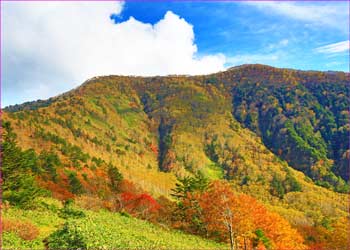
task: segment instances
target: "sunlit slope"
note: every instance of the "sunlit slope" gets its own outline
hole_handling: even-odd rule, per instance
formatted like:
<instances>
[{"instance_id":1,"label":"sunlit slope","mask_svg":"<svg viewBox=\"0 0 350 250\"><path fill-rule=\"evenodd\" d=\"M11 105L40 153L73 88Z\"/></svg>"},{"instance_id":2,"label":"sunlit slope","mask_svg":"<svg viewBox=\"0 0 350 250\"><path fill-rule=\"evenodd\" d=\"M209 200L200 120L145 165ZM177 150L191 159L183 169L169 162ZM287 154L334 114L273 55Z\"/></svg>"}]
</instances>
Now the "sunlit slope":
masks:
<instances>
[{"instance_id":1,"label":"sunlit slope","mask_svg":"<svg viewBox=\"0 0 350 250\"><path fill-rule=\"evenodd\" d=\"M187 77L183 76L155 77L150 78L110 76L91 79L78 88L55 98L38 109L34 104L21 107L15 112L5 112L3 118L11 122L18 137L19 144L24 148L33 148L39 153L43 150L55 152L63 162L58 170L60 178L55 184L48 178L40 178L43 185L54 191L58 195L69 188L66 179L66 170L75 171L84 185L87 193L96 193L102 196L107 192L106 169L101 162L111 163L119 168L125 177L156 196L163 195L169 196L177 178L200 171L211 179L224 178L233 182L236 190L250 194L267 203L295 224L310 223L321 220L325 217L336 217L345 215L347 210L346 196L316 185L317 175L313 180L305 175L310 173L304 169L319 169L321 181L333 171L331 167L332 155L325 152L322 156L324 142L320 139L320 158L313 161L314 165L300 167L291 159L305 156L298 153L299 148L294 139L299 137L284 136L280 132L289 129L284 122L276 131L276 135L268 137L264 128L273 125L261 112L260 107L255 101L267 106L267 110L275 108L280 115L297 124L298 118L304 114L307 105L298 99L296 110L303 110L288 118L288 105L278 102L273 106L275 96L281 95L288 99L289 90L273 92L269 97L255 93L254 89L268 93L270 83L278 89L286 81L291 89L292 83L287 76L290 71L261 66L247 66L208 76ZM293 128L305 144L314 145L315 150L306 145L307 150L314 153L318 146L305 135L305 131ZM308 76L312 77L314 73L300 73L292 71L290 78L297 79ZM281 154L267 139L283 146ZM266 86L266 90L254 87L259 79ZM305 173L293 170L284 159L295 167ZM346 133L347 123L338 129ZM342 86L342 76L334 79ZM345 183L338 179L340 187ZM299 97L303 93L296 89ZM319 132L312 130L312 135ZM346 145L341 150L346 151ZM310 90L304 89L305 94Z\"/></svg>"}]
</instances>

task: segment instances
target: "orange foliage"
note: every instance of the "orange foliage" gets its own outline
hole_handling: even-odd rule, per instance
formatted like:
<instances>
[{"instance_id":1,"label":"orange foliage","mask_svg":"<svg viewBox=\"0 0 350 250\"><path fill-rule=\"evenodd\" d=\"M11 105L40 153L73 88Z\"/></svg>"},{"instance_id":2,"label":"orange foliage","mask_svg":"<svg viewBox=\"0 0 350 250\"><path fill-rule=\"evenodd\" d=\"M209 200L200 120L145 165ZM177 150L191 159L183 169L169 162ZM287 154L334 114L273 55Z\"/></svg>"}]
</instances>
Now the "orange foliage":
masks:
<instances>
[{"instance_id":1,"label":"orange foliage","mask_svg":"<svg viewBox=\"0 0 350 250\"><path fill-rule=\"evenodd\" d=\"M92 171L88 168L84 167L79 173L77 176L79 180L82 185L84 190L88 193L97 194L98 192L101 188L101 186L104 186L104 189L106 189L105 185L97 185L99 184L99 183L96 177ZM85 175L86 177L84 178L83 176ZM103 184L107 183L105 182L103 182Z\"/></svg>"},{"instance_id":2,"label":"orange foliage","mask_svg":"<svg viewBox=\"0 0 350 250\"><path fill-rule=\"evenodd\" d=\"M162 224L171 225L173 221L173 215L177 205L176 204L176 203L170 200L164 196L159 196L161 197L158 197L157 201L160 207L159 208L156 215L156 218L155 218L157 222Z\"/></svg>"},{"instance_id":3,"label":"orange foliage","mask_svg":"<svg viewBox=\"0 0 350 250\"><path fill-rule=\"evenodd\" d=\"M254 205L248 200L245 199L248 198L253 199L248 196L238 196L233 193L231 187L226 183L215 181L210 185L209 190L201 195L199 199L199 204L202 210L202 218L209 232L214 232L218 231L223 239L227 238L227 232L230 226L231 227L236 237L245 237L252 238L254 227L252 217L252 209Z\"/></svg>"},{"instance_id":4,"label":"orange foliage","mask_svg":"<svg viewBox=\"0 0 350 250\"><path fill-rule=\"evenodd\" d=\"M259 222L258 226L266 232L266 236L272 240L274 244L273 244L275 249L306 249L306 246L302 244L304 240L297 230L291 227L289 223L279 215L275 213L265 210L265 214L263 218L259 218Z\"/></svg>"},{"instance_id":5,"label":"orange foliage","mask_svg":"<svg viewBox=\"0 0 350 250\"><path fill-rule=\"evenodd\" d=\"M158 147L156 145L152 144L150 146L151 151L155 154L158 155Z\"/></svg>"},{"instance_id":6,"label":"orange foliage","mask_svg":"<svg viewBox=\"0 0 350 250\"><path fill-rule=\"evenodd\" d=\"M75 195L68 191L68 189L60 184L56 183L55 183L52 181L39 181L40 185L44 188L51 191L54 198L61 200L65 200L70 199L74 197L74 196Z\"/></svg>"},{"instance_id":7,"label":"orange foliage","mask_svg":"<svg viewBox=\"0 0 350 250\"><path fill-rule=\"evenodd\" d=\"M308 226L300 227L300 230L304 236L308 241L309 246L311 250L325 250L329 249L336 250L349 249L350 244L349 233L350 225L349 218L341 217L334 221L328 229L323 226L319 225L315 226Z\"/></svg>"},{"instance_id":8,"label":"orange foliage","mask_svg":"<svg viewBox=\"0 0 350 250\"><path fill-rule=\"evenodd\" d=\"M94 175L105 179L107 181L108 181L108 177L107 173L102 169L98 168L95 170L94 171Z\"/></svg>"},{"instance_id":9,"label":"orange foliage","mask_svg":"<svg viewBox=\"0 0 350 250\"><path fill-rule=\"evenodd\" d=\"M129 107L134 108L138 108L138 107L137 103L133 102L130 102L129 105Z\"/></svg>"},{"instance_id":10,"label":"orange foliage","mask_svg":"<svg viewBox=\"0 0 350 250\"><path fill-rule=\"evenodd\" d=\"M104 200L103 203L103 207L110 211L115 211L115 205L114 203L110 201Z\"/></svg>"},{"instance_id":11,"label":"orange foliage","mask_svg":"<svg viewBox=\"0 0 350 250\"><path fill-rule=\"evenodd\" d=\"M333 248L331 249L336 250L349 249L350 245L349 230L350 232L350 222L349 217L342 217L338 219L332 224L331 238L327 241L327 245L328 249Z\"/></svg>"},{"instance_id":12,"label":"orange foliage","mask_svg":"<svg viewBox=\"0 0 350 250\"><path fill-rule=\"evenodd\" d=\"M2 219L1 224L2 222L2 230L6 232L12 232L16 234L21 238L24 240L33 240L37 238L39 234L39 231L37 227L30 222L26 221L12 220L6 219Z\"/></svg>"},{"instance_id":13,"label":"orange foliage","mask_svg":"<svg viewBox=\"0 0 350 250\"><path fill-rule=\"evenodd\" d=\"M80 196L76 198L75 199L75 204L79 207L90 210L94 211L98 211L103 208L107 208L108 209L103 201L99 198L95 196L89 196L83 195L85 196Z\"/></svg>"},{"instance_id":14,"label":"orange foliage","mask_svg":"<svg viewBox=\"0 0 350 250\"><path fill-rule=\"evenodd\" d=\"M134 183L128 180L124 179L118 184L118 191L122 193L126 192L135 193L139 193L140 191L135 185Z\"/></svg>"},{"instance_id":15,"label":"orange foliage","mask_svg":"<svg viewBox=\"0 0 350 250\"><path fill-rule=\"evenodd\" d=\"M253 198L247 195L242 194L238 195L233 192L229 184L221 181L213 181L210 185L207 191L197 194L197 197L191 196L193 205L193 198L197 199L200 207L200 218L209 234L213 236L219 234L222 240L228 241L231 233L236 245L243 245L247 249L253 248L253 239L256 238L254 233L257 229L261 229L269 240L273 249L307 249L303 243L303 239L296 229L293 229L287 221L277 214L269 211L261 204Z\"/></svg>"}]
</instances>

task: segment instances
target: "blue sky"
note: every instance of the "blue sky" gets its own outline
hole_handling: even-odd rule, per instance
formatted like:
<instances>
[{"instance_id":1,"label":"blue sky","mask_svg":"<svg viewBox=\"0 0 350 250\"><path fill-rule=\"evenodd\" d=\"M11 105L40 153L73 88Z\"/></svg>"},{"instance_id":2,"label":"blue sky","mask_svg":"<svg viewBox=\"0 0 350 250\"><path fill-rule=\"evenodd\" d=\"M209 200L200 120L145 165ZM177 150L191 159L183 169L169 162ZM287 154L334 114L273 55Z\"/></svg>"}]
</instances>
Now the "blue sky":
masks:
<instances>
[{"instance_id":1,"label":"blue sky","mask_svg":"<svg viewBox=\"0 0 350 250\"><path fill-rule=\"evenodd\" d=\"M330 70L349 71L348 2L217 2L137 2L54 2L30 2L2 3L2 101L2 106L38 99L44 99L74 88L90 77L109 74L130 75L205 74L224 70L229 67L247 63L260 63L280 67L308 70Z\"/></svg>"},{"instance_id":2,"label":"blue sky","mask_svg":"<svg viewBox=\"0 0 350 250\"><path fill-rule=\"evenodd\" d=\"M321 53L316 49L322 46L336 43L348 40L348 6L346 2L335 2L331 3L317 2L308 2L302 3L290 2L284 3L285 12L272 6L280 3L269 2L265 7L264 3L228 2L169 2L165 3L153 2L140 3L136 2L130 2L125 4L123 11L119 16L112 16L116 23L128 20L131 16L143 22L154 24L162 18L165 12L169 10L182 17L193 26L195 37L195 42L198 48L198 54L222 53L233 60L227 62L227 66L238 63L245 63L244 58L254 64L254 60L280 67L284 67L309 70L333 70L348 71L348 49L335 53ZM304 17L303 7L308 16L313 14L309 12L319 12L318 16Z\"/></svg>"}]
</instances>

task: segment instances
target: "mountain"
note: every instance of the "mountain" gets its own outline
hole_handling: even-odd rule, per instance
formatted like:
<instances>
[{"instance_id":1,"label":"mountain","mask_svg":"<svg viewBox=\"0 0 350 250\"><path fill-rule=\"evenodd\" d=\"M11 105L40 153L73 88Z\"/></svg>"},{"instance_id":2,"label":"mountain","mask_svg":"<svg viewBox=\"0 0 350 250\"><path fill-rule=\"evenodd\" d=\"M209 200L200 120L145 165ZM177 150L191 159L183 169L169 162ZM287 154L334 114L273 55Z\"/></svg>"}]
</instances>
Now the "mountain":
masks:
<instances>
[{"instance_id":1,"label":"mountain","mask_svg":"<svg viewBox=\"0 0 350 250\"><path fill-rule=\"evenodd\" d=\"M178 179L200 173L212 180L227 179L233 186L233 190L253 196L284 217L294 226L318 225L347 215L347 198L349 174L349 85L349 74L341 72L321 72L280 69L262 65L244 65L214 74L198 76L137 77L131 76L106 76L90 79L74 90L48 100L32 102L5 108L2 114L3 120L10 122L20 147L24 150L33 149L42 167L35 173L39 184L52 192L53 196L60 199L65 199L82 194L94 194L104 198L111 195L110 166L116 166L124 177L156 197L163 195L168 198Z\"/></svg>"}]
</instances>

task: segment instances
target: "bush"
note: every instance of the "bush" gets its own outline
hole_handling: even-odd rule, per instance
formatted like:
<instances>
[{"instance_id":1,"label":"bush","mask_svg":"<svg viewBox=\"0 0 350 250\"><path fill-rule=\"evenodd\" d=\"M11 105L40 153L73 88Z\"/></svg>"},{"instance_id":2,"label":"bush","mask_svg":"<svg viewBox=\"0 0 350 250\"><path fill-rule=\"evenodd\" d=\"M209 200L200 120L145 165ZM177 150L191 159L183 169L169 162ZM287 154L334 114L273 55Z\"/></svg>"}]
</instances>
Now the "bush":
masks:
<instances>
[{"instance_id":1,"label":"bush","mask_svg":"<svg viewBox=\"0 0 350 250\"><path fill-rule=\"evenodd\" d=\"M84 212L73 208L71 204L72 203L69 199L68 201L66 201L63 208L59 210L59 214L58 212L59 217L66 219L71 218L77 219L79 218L83 218L85 217L85 213Z\"/></svg>"},{"instance_id":2,"label":"bush","mask_svg":"<svg viewBox=\"0 0 350 250\"><path fill-rule=\"evenodd\" d=\"M72 223L66 222L61 229L58 230L51 234L46 240L48 249L78 249L83 250L87 249L87 246L86 241L82 235L80 228Z\"/></svg>"},{"instance_id":3,"label":"bush","mask_svg":"<svg viewBox=\"0 0 350 250\"><path fill-rule=\"evenodd\" d=\"M119 212L120 215L128 218L129 218L133 217L128 213L124 211Z\"/></svg>"},{"instance_id":4,"label":"bush","mask_svg":"<svg viewBox=\"0 0 350 250\"><path fill-rule=\"evenodd\" d=\"M39 230L38 229L35 225L30 222L26 221L12 220L2 218L2 230L5 232L12 232L14 233L24 240L33 240L37 238L39 234Z\"/></svg>"},{"instance_id":5,"label":"bush","mask_svg":"<svg viewBox=\"0 0 350 250\"><path fill-rule=\"evenodd\" d=\"M75 199L75 203L77 206L87 210L98 211L105 208L104 203L101 199L95 196L89 196L83 195L85 196L80 196Z\"/></svg>"},{"instance_id":6,"label":"bush","mask_svg":"<svg viewBox=\"0 0 350 250\"><path fill-rule=\"evenodd\" d=\"M125 192L120 195L120 196L122 203L122 211L126 212L130 214L139 218L145 219L149 219L158 211L160 207L158 203L153 197L148 194L145 193L141 194L137 194Z\"/></svg>"},{"instance_id":7,"label":"bush","mask_svg":"<svg viewBox=\"0 0 350 250\"><path fill-rule=\"evenodd\" d=\"M50 211L56 213L62 208L62 206L61 202L55 199L47 197L38 197L33 201L33 205L32 208L36 210L45 211Z\"/></svg>"}]
</instances>

